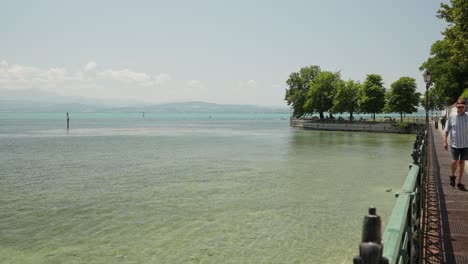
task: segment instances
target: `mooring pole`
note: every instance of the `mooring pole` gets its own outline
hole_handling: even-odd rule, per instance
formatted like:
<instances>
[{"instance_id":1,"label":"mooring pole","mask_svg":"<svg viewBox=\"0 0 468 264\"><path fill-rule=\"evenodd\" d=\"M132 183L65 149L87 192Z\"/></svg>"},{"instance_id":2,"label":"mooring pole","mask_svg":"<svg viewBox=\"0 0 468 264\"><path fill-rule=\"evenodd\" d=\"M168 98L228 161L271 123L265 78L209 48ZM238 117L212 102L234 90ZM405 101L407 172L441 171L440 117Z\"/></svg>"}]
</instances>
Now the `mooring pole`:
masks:
<instances>
[{"instance_id":1,"label":"mooring pole","mask_svg":"<svg viewBox=\"0 0 468 264\"><path fill-rule=\"evenodd\" d=\"M70 121L69 114L67 111L66 115L67 123L67 132L69 132L69 123Z\"/></svg>"}]
</instances>

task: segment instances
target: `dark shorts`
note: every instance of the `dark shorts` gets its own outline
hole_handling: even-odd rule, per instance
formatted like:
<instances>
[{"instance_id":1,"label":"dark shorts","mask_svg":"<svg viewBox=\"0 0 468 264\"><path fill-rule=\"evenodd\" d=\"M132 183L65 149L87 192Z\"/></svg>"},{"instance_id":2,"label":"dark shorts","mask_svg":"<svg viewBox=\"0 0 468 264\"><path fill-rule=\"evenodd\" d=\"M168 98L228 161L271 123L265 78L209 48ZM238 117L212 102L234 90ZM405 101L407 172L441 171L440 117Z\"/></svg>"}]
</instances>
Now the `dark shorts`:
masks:
<instances>
[{"instance_id":1,"label":"dark shorts","mask_svg":"<svg viewBox=\"0 0 468 264\"><path fill-rule=\"evenodd\" d=\"M468 160L468 148L451 148L452 160Z\"/></svg>"}]
</instances>

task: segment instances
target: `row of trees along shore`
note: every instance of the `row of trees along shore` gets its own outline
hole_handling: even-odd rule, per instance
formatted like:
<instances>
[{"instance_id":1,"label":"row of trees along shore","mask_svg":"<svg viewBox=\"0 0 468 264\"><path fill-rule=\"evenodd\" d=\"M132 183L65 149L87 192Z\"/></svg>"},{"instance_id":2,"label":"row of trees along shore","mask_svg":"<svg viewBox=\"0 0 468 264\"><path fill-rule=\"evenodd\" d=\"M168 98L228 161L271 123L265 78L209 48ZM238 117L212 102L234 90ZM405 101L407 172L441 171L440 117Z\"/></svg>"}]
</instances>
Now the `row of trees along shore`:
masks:
<instances>
[{"instance_id":1,"label":"row of trees along shore","mask_svg":"<svg viewBox=\"0 0 468 264\"><path fill-rule=\"evenodd\" d=\"M314 65L302 68L298 72L291 73L287 81L288 89L286 89L285 99L288 104L292 106L294 117L298 118L308 114L319 113L320 119L324 120L324 112L328 112L331 118L336 113L348 113L352 122L354 113L367 113L371 114L375 122L375 114L384 112L389 113L399 113L401 122L404 114L416 112L420 101L421 94L416 91L416 82L414 78L408 77L403 77L391 84L391 88L387 91L383 85L383 80L381 76L377 74L369 74L362 84L359 81L349 80L345 82L341 79L340 72L322 71L318 65Z\"/></svg>"}]
</instances>

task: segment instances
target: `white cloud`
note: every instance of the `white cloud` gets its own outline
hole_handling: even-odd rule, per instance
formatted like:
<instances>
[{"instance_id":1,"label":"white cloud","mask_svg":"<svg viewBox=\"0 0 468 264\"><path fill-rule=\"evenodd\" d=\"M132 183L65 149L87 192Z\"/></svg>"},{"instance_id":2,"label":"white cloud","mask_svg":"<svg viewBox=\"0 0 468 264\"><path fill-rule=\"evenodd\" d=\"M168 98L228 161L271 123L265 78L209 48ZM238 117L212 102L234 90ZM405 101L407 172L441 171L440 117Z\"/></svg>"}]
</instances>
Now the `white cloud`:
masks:
<instances>
[{"instance_id":1,"label":"white cloud","mask_svg":"<svg viewBox=\"0 0 468 264\"><path fill-rule=\"evenodd\" d=\"M145 101L149 103L187 100L185 101L206 101L222 103L244 103L257 104L261 100L274 102L283 96L284 90L281 85L262 85L263 82L251 79L240 80L236 83L220 83L207 85L206 81L197 79L187 80L178 80L168 73L160 73L137 71L127 68L104 68L95 62L91 61L75 70L69 68L59 67L41 68L22 65L16 65L0 59L0 89L33 90L39 90L67 96L74 96L94 98L108 100L128 100ZM272 90L272 86L281 88Z\"/></svg>"},{"instance_id":2,"label":"white cloud","mask_svg":"<svg viewBox=\"0 0 468 264\"><path fill-rule=\"evenodd\" d=\"M238 88L241 89L253 89L257 88L257 82L254 80L250 80L246 81L238 81Z\"/></svg>"},{"instance_id":3,"label":"white cloud","mask_svg":"<svg viewBox=\"0 0 468 264\"><path fill-rule=\"evenodd\" d=\"M91 61L86 64L88 65L85 65L84 70L86 72L92 72L96 71L97 67L97 63L93 61Z\"/></svg>"},{"instance_id":4,"label":"white cloud","mask_svg":"<svg viewBox=\"0 0 468 264\"><path fill-rule=\"evenodd\" d=\"M256 88L257 86L257 82L254 80L251 80L247 81L247 87L252 88Z\"/></svg>"},{"instance_id":5,"label":"white cloud","mask_svg":"<svg viewBox=\"0 0 468 264\"><path fill-rule=\"evenodd\" d=\"M75 71L70 71L65 68L56 67L45 69L27 66L17 65L10 65L5 61L0 61L0 88L15 89L36 89L53 92L63 95L91 97L110 99L148 99L146 98L137 98L143 94L148 95L153 94L155 98L158 93L156 89L164 88L172 78L168 73L155 74L133 71L129 69L100 69L94 61L88 62L81 70Z\"/></svg>"},{"instance_id":6,"label":"white cloud","mask_svg":"<svg viewBox=\"0 0 468 264\"><path fill-rule=\"evenodd\" d=\"M197 80L191 80L186 84L191 88L199 89L204 87L204 86L201 81Z\"/></svg>"},{"instance_id":7,"label":"white cloud","mask_svg":"<svg viewBox=\"0 0 468 264\"><path fill-rule=\"evenodd\" d=\"M167 82L171 80L172 79L171 75L170 75L166 73L162 73L162 74L157 75L154 77L153 78L155 82L156 85L162 85Z\"/></svg>"},{"instance_id":8,"label":"white cloud","mask_svg":"<svg viewBox=\"0 0 468 264\"><path fill-rule=\"evenodd\" d=\"M45 79L53 81L54 80L61 81L65 80L70 79L69 76L70 75L65 68L52 68L40 74L41 77L42 75Z\"/></svg>"},{"instance_id":9,"label":"white cloud","mask_svg":"<svg viewBox=\"0 0 468 264\"><path fill-rule=\"evenodd\" d=\"M40 74L41 70L37 68L33 67L24 66L18 65L13 65L9 67L7 67L7 71L8 75L19 79L26 79L33 78L37 75Z\"/></svg>"},{"instance_id":10,"label":"white cloud","mask_svg":"<svg viewBox=\"0 0 468 264\"><path fill-rule=\"evenodd\" d=\"M148 83L150 81L150 77L148 74L140 72L135 72L128 69L124 69L118 70L109 69L101 72L98 72L97 76L107 79L112 80L124 82Z\"/></svg>"}]
</instances>

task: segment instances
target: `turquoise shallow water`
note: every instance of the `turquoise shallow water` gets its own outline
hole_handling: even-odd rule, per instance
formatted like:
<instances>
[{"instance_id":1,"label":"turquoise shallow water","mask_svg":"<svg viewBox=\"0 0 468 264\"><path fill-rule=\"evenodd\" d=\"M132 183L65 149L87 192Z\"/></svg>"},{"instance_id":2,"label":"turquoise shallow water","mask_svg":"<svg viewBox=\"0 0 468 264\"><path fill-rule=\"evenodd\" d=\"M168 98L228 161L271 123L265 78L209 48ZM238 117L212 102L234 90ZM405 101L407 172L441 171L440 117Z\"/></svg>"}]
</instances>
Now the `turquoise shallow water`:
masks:
<instances>
[{"instance_id":1,"label":"turquoise shallow water","mask_svg":"<svg viewBox=\"0 0 468 264\"><path fill-rule=\"evenodd\" d=\"M63 114L0 114L0 263L350 263L358 251L363 216L370 205L376 205L385 223L395 199L386 189L398 190L407 174L414 135L405 135L304 131L289 128L287 115L194 115L146 115L145 120L136 114L72 114L70 133L66 133Z\"/></svg>"}]
</instances>

